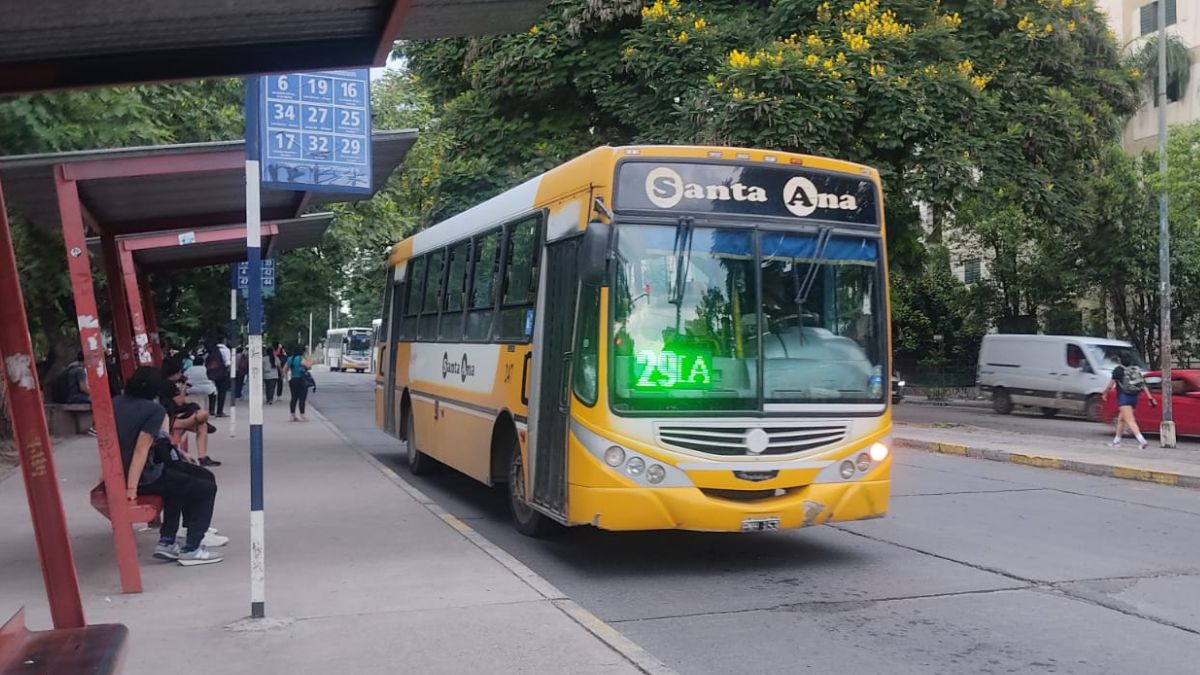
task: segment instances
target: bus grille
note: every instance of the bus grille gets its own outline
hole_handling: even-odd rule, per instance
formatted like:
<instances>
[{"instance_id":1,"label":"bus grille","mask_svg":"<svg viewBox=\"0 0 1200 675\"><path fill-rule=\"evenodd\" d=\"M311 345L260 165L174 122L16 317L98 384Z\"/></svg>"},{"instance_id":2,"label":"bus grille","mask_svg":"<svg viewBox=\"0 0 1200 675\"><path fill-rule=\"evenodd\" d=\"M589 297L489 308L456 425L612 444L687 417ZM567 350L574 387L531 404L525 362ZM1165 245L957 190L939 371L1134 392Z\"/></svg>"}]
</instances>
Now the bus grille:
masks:
<instances>
[{"instance_id":1,"label":"bus grille","mask_svg":"<svg viewBox=\"0 0 1200 675\"><path fill-rule=\"evenodd\" d=\"M758 456L791 454L815 449L843 441L848 430L844 424L824 424L826 425L777 427L717 426L694 427L672 426L659 426L658 437L661 444L693 451L725 456ZM768 442L761 452L754 453L747 435L756 428L766 432Z\"/></svg>"}]
</instances>

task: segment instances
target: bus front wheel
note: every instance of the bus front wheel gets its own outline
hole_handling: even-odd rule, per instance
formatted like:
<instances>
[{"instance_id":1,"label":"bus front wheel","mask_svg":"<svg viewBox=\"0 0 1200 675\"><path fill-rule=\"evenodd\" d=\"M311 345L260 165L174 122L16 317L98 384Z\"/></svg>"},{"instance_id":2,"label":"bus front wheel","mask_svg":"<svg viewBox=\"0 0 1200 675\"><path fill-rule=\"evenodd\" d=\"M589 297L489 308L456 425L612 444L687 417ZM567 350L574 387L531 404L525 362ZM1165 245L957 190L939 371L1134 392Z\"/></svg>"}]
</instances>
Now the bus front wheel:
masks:
<instances>
[{"instance_id":1,"label":"bus front wheel","mask_svg":"<svg viewBox=\"0 0 1200 675\"><path fill-rule=\"evenodd\" d=\"M410 410L406 421L406 456L408 467L413 474L418 476L431 474L434 469L434 460L417 449L415 431L414 412Z\"/></svg>"},{"instance_id":2,"label":"bus front wheel","mask_svg":"<svg viewBox=\"0 0 1200 675\"><path fill-rule=\"evenodd\" d=\"M522 534L536 538L547 537L559 528L556 523L530 506L526 494L526 484L522 453L519 443L514 441L510 456L508 479L508 489L510 510L515 528Z\"/></svg>"}]
</instances>

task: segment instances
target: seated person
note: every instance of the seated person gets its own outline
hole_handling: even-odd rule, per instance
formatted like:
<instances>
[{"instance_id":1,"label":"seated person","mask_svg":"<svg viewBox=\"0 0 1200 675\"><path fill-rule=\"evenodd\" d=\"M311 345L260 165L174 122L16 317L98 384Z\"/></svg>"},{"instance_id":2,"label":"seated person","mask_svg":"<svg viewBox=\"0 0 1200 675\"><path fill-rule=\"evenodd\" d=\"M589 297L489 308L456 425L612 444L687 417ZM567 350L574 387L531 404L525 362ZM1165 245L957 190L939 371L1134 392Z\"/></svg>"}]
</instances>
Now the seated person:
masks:
<instances>
[{"instance_id":1,"label":"seated person","mask_svg":"<svg viewBox=\"0 0 1200 675\"><path fill-rule=\"evenodd\" d=\"M157 370L149 367L140 367L126 384L123 393L112 401L122 461L127 477L126 498L133 503L141 493L162 496L164 504L163 521L154 557L178 561L181 565L190 566L220 562L224 558L203 545L211 523L217 486L210 472L182 461L165 434L167 411L155 401L161 390L161 379ZM188 527L187 539L182 547L175 543L181 517Z\"/></svg>"},{"instance_id":2,"label":"seated person","mask_svg":"<svg viewBox=\"0 0 1200 675\"><path fill-rule=\"evenodd\" d=\"M215 431L215 427L208 423L209 414L196 403L188 401L184 389L186 385L181 382L173 382L169 379L162 383L162 390L159 397L159 402L167 410L170 436L173 442L178 446L184 434L190 432L196 435L198 463L202 466L220 466L221 462L208 457L208 436Z\"/></svg>"}]
</instances>

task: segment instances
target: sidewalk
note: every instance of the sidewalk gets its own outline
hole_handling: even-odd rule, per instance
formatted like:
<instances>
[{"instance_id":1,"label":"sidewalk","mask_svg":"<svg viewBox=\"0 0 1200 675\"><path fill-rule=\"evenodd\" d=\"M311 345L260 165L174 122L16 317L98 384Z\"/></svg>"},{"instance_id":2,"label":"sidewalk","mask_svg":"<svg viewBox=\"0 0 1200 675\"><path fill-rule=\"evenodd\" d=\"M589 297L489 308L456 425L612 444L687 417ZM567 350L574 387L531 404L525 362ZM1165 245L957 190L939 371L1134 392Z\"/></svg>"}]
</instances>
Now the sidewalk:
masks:
<instances>
[{"instance_id":1,"label":"sidewalk","mask_svg":"<svg viewBox=\"0 0 1200 675\"><path fill-rule=\"evenodd\" d=\"M288 423L286 404L265 408L267 621L249 621L249 496L247 414L244 402L238 411L238 439L228 438L228 419L214 420L220 429L211 442L210 455L225 463L215 468L220 488L214 525L231 538L224 563L188 568L152 559L157 532L138 533L145 593L121 595L108 523L90 508L88 493L100 474L95 439L85 437L56 443L55 456L89 623L124 622L132 632L125 672L130 675L312 673L628 673L669 671L631 642L562 595L553 586L449 516L377 462L353 448L317 413L308 424ZM0 622L25 603L31 629L51 628L22 482L16 474L0 483Z\"/></svg>"},{"instance_id":2,"label":"sidewalk","mask_svg":"<svg viewBox=\"0 0 1200 675\"><path fill-rule=\"evenodd\" d=\"M928 451L1113 477L1187 487L1200 488L1200 451L1188 449L1161 449L1156 446L1157 439L1151 439L1151 447L1139 451L1132 439L1127 439L1122 448L1108 446L1107 435L1098 434L1094 439L1077 440L1013 433L962 425L942 426L896 423L893 436L899 446Z\"/></svg>"}]
</instances>

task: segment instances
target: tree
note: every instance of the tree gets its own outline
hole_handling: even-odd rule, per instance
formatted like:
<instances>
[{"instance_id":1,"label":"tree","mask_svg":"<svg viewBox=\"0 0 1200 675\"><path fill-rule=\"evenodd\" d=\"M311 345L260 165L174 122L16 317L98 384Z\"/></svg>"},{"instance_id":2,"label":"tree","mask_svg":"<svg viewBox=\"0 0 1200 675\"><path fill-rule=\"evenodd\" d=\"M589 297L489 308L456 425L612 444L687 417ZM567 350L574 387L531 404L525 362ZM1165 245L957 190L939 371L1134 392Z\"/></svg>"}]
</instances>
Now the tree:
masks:
<instances>
[{"instance_id":1,"label":"tree","mask_svg":"<svg viewBox=\"0 0 1200 675\"><path fill-rule=\"evenodd\" d=\"M1081 224L1087 216L1077 200L1086 188L1082 169L1119 130L1136 103L1134 77L1121 63L1103 16L1085 0L928 3L923 0L821 2L817 0L694 1L670 0L643 4L556 0L528 32L514 36L402 44L398 50L435 102L441 129L451 135L444 170L429 185L442 217L597 144L630 142L713 143L766 147L844 157L879 167L890 197L889 230L892 258L900 269L918 269L919 203L938 215L936 226L955 226L957 212L966 200L1010 185L1005 200L1022 214L1050 223Z\"/></svg>"},{"instance_id":2,"label":"tree","mask_svg":"<svg viewBox=\"0 0 1200 675\"><path fill-rule=\"evenodd\" d=\"M1168 34L1165 42L1166 56L1167 93L1170 100L1179 100L1185 96L1189 88L1192 64L1190 50L1175 34ZM1139 79L1150 98L1149 102L1153 103L1158 91L1159 75L1158 36L1154 35L1139 43L1134 52L1130 55L1128 64Z\"/></svg>"}]
</instances>

